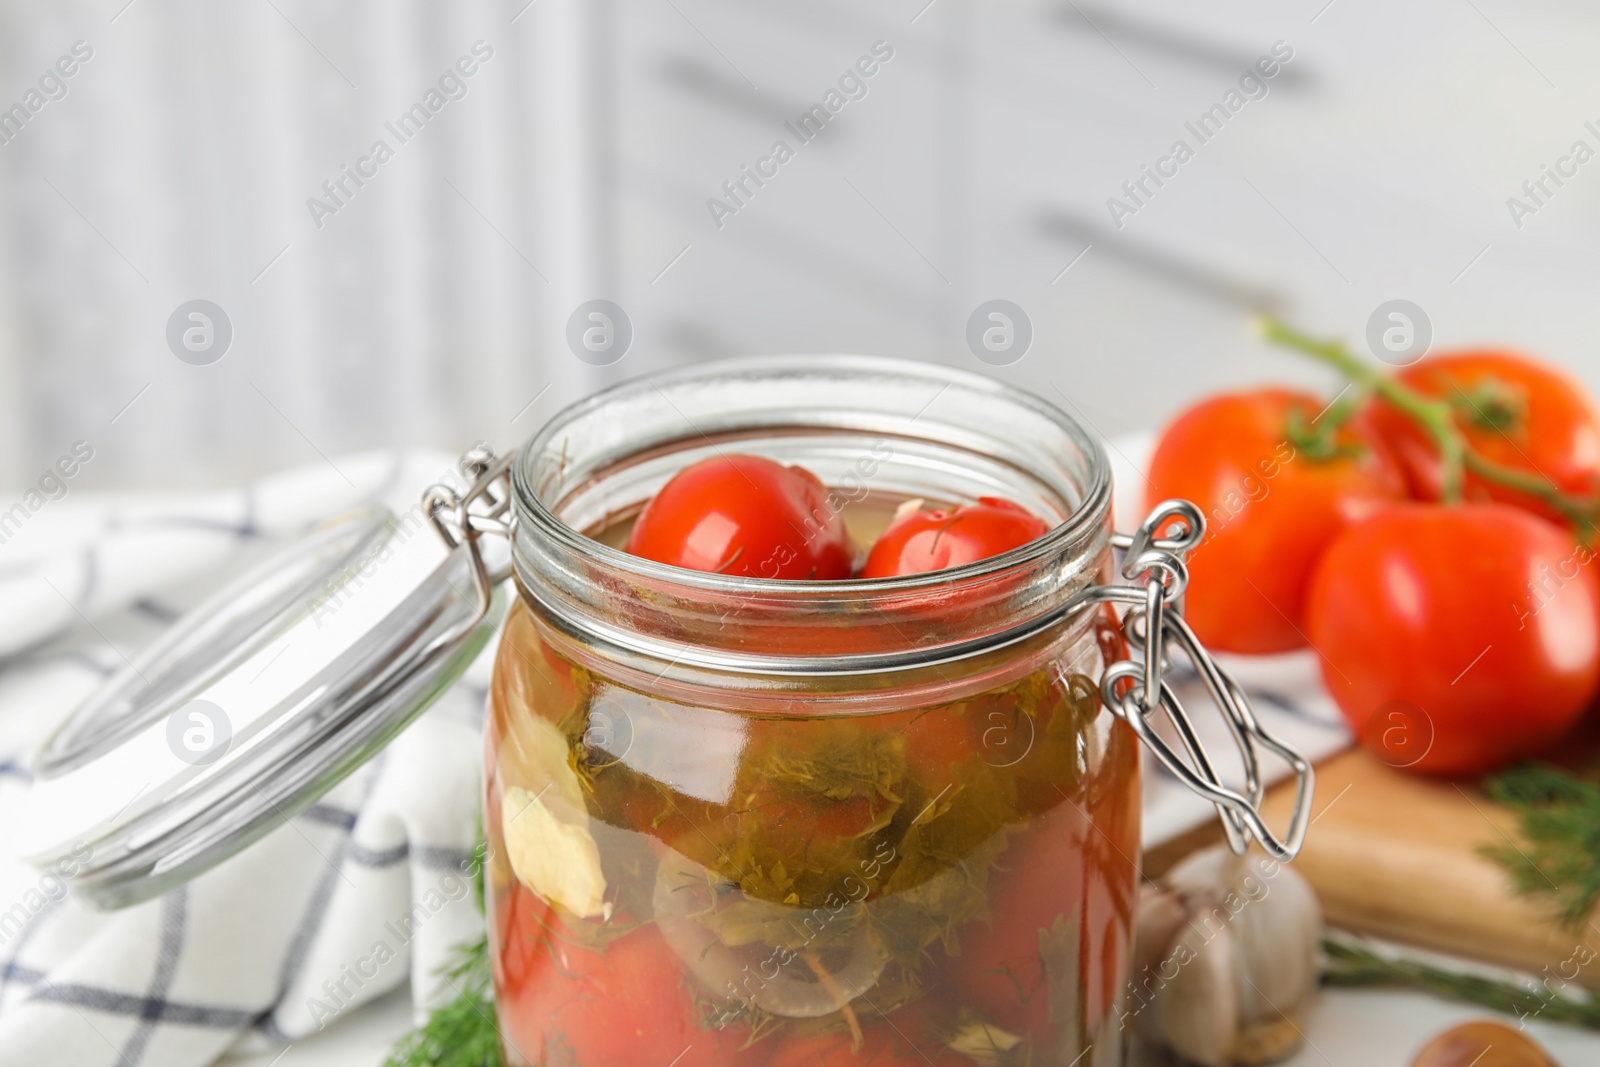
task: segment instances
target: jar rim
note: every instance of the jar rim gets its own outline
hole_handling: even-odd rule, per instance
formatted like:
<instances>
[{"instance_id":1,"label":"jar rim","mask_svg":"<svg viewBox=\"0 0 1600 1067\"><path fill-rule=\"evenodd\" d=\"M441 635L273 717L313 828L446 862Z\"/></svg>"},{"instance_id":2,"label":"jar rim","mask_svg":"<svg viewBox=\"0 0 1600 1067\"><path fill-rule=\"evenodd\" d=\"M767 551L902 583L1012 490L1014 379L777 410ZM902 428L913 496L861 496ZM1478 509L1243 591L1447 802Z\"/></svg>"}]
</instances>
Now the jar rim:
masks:
<instances>
[{"instance_id":1,"label":"jar rim","mask_svg":"<svg viewBox=\"0 0 1600 1067\"><path fill-rule=\"evenodd\" d=\"M611 567L643 579L728 595L747 594L815 599L841 594L855 601L876 593L894 594L911 593L983 578L1063 552L1096 533L1108 519L1112 502L1111 467L1101 443L1061 408L1033 394L989 376L916 360L845 354L738 357L633 377L578 401L557 412L522 447L511 469L516 519L565 549L591 556ZM565 428L624 397L666 385L677 385L716 375L831 369L874 371L981 391L1041 414L1070 436L1089 460L1088 483L1082 487L1083 497L1075 511L1037 540L985 559L936 571L880 578L852 578L827 581L761 578L691 570L653 561L604 544L566 523L541 499L533 464Z\"/></svg>"}]
</instances>

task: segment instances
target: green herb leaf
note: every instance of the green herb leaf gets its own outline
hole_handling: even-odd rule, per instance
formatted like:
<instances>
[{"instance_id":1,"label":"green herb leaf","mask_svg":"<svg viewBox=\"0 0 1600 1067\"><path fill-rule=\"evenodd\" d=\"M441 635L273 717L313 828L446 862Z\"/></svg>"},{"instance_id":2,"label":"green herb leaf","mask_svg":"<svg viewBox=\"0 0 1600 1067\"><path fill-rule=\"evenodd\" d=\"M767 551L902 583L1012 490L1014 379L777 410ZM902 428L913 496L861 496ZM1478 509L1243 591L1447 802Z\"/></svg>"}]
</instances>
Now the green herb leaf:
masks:
<instances>
[{"instance_id":1,"label":"green herb leaf","mask_svg":"<svg viewBox=\"0 0 1600 1067\"><path fill-rule=\"evenodd\" d=\"M1486 784L1489 797L1518 814L1520 834L1527 846L1485 846L1481 853L1505 867L1519 893L1547 898L1558 907L1561 921L1570 927L1582 926L1600 900L1600 784L1547 764L1525 764L1491 777Z\"/></svg>"},{"instance_id":2,"label":"green herb leaf","mask_svg":"<svg viewBox=\"0 0 1600 1067\"><path fill-rule=\"evenodd\" d=\"M1328 960L1323 975L1323 984L1345 987L1382 986L1408 988L1463 1002L1471 1003L1523 1019L1532 1018L1600 1030L1600 998L1591 992L1568 986L1558 994L1542 983L1531 980L1525 984L1490 979L1481 976L1457 972L1408 959L1388 958L1355 941L1325 939L1322 946Z\"/></svg>"},{"instance_id":3,"label":"green herb leaf","mask_svg":"<svg viewBox=\"0 0 1600 1067\"><path fill-rule=\"evenodd\" d=\"M457 995L451 1002L432 1012L426 1023L399 1039L383 1067L503 1067L491 988L492 975L487 934L475 942L458 946L455 957L441 973ZM488 843L481 839L474 850L474 895L480 914L485 914L486 871L488 864Z\"/></svg>"},{"instance_id":4,"label":"green herb leaf","mask_svg":"<svg viewBox=\"0 0 1600 1067\"><path fill-rule=\"evenodd\" d=\"M1521 844L1484 846L1480 852L1506 869L1518 893L1545 899L1558 908L1562 922L1573 927L1582 926L1600 898L1600 785L1589 779L1548 764L1524 764L1490 777L1484 784L1489 797L1518 815ZM1378 953L1357 940L1325 939L1323 946L1328 961L1322 978L1327 985L1405 987L1493 1009L1522 1019L1533 1018L1600 1030L1600 996L1565 982L1556 987L1538 980L1502 981Z\"/></svg>"},{"instance_id":5,"label":"green herb leaf","mask_svg":"<svg viewBox=\"0 0 1600 1067\"><path fill-rule=\"evenodd\" d=\"M408 1034L398 1042L383 1067L503 1067L494 1007L490 993L491 975L487 937L459 949L457 958L443 974L457 993L456 999L434 1011L424 1025Z\"/></svg>"}]
</instances>

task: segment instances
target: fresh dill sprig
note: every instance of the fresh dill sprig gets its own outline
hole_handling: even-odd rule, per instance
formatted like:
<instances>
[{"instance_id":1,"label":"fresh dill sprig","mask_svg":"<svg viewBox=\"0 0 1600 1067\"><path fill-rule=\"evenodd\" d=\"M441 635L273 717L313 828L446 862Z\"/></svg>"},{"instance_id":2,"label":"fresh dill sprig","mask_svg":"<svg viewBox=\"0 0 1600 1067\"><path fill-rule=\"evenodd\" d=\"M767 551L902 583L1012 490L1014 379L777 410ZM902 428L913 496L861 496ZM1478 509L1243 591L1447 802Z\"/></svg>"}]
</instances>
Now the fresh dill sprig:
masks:
<instances>
[{"instance_id":1,"label":"fresh dill sprig","mask_svg":"<svg viewBox=\"0 0 1600 1067\"><path fill-rule=\"evenodd\" d=\"M442 974L456 995L453 1000L432 1012L425 1024L399 1039L383 1067L503 1067L492 991L492 973L487 934L475 941L457 947L455 957ZM485 914L485 893L488 846L482 839L473 852L475 898L480 914Z\"/></svg>"},{"instance_id":2,"label":"fresh dill sprig","mask_svg":"<svg viewBox=\"0 0 1600 1067\"><path fill-rule=\"evenodd\" d=\"M1555 766L1533 763L1512 768L1486 780L1488 796L1517 815L1524 846L1485 846L1481 852L1505 868L1519 894L1548 898L1558 909L1561 921L1569 927L1581 927L1600 900L1600 785Z\"/></svg>"},{"instance_id":3,"label":"fresh dill sprig","mask_svg":"<svg viewBox=\"0 0 1600 1067\"><path fill-rule=\"evenodd\" d=\"M1346 987L1378 986L1408 988L1484 1007L1525 1020L1533 1018L1600 1031L1600 997L1567 984L1559 993L1542 983L1521 984L1452 971L1413 960L1387 958L1359 944L1343 940L1324 939L1323 948L1327 961L1323 975L1323 984Z\"/></svg>"},{"instance_id":4,"label":"fresh dill sprig","mask_svg":"<svg viewBox=\"0 0 1600 1067\"><path fill-rule=\"evenodd\" d=\"M503 1067L493 1001L490 993L491 977L487 937L459 948L456 960L444 974L457 995L451 1002L433 1011L426 1023L400 1039L383 1067Z\"/></svg>"},{"instance_id":5,"label":"fresh dill sprig","mask_svg":"<svg viewBox=\"0 0 1600 1067\"><path fill-rule=\"evenodd\" d=\"M1550 764L1528 763L1493 775L1483 783L1488 796L1517 816L1519 844L1484 845L1479 852L1504 868L1518 894L1544 899L1555 906L1561 922L1572 928L1583 926L1600 900L1600 783ZM1524 1019L1532 1018L1600 1030L1600 995L1567 982L1505 981L1454 971L1407 958L1390 958L1352 940L1325 939L1323 946L1327 961L1322 981L1335 986L1388 986L1414 989L1488 1008Z\"/></svg>"}]
</instances>

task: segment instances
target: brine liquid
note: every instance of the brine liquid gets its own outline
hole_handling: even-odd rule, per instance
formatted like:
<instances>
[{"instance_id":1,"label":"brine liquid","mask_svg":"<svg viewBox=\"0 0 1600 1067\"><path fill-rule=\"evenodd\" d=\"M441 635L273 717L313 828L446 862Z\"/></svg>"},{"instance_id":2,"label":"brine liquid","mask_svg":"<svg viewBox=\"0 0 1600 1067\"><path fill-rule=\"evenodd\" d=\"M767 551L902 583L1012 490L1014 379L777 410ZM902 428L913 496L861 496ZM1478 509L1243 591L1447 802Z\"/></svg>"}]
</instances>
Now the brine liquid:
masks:
<instances>
[{"instance_id":1,"label":"brine liquid","mask_svg":"<svg viewBox=\"0 0 1600 1067\"><path fill-rule=\"evenodd\" d=\"M757 716L620 685L550 631L519 601L504 631L492 689L487 753L490 921L498 1016L506 1063L512 1067L829 1067L833 1065L1113 1065L1122 1063L1120 1009L1137 893L1138 773L1132 733L1101 709L1096 689L1109 627L1011 672L1002 683L938 706L896 706L859 716ZM889 519L892 502L846 514L858 543L868 543Z\"/></svg>"}]
</instances>

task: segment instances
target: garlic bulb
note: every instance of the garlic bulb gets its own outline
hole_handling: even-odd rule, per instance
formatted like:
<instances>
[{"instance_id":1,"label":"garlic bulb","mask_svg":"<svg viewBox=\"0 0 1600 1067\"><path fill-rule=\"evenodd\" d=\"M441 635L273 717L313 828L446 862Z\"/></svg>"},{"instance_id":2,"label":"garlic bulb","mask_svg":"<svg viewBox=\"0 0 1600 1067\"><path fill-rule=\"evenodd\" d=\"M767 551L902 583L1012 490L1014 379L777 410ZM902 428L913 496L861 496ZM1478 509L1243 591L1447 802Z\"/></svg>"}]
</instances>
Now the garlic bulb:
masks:
<instances>
[{"instance_id":1,"label":"garlic bulb","mask_svg":"<svg viewBox=\"0 0 1600 1067\"><path fill-rule=\"evenodd\" d=\"M1303 1040L1297 1015L1317 985L1322 921L1319 901L1305 879L1289 867L1262 856L1237 856L1221 845L1190 855L1166 875L1161 886L1147 885L1142 892L1133 973L1126 1010L1145 1039L1203 1067L1248 1067L1276 1062L1295 1052Z\"/></svg>"}]
</instances>

